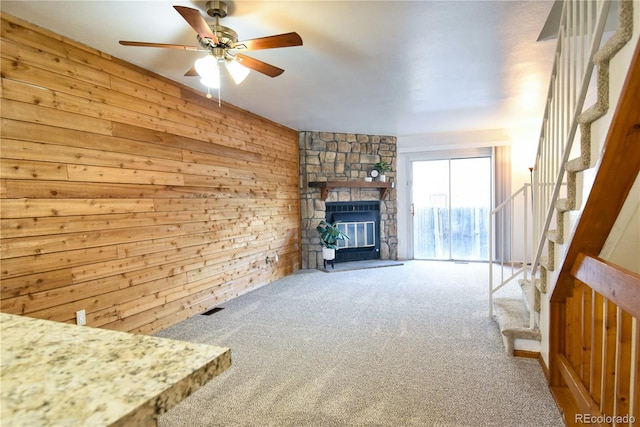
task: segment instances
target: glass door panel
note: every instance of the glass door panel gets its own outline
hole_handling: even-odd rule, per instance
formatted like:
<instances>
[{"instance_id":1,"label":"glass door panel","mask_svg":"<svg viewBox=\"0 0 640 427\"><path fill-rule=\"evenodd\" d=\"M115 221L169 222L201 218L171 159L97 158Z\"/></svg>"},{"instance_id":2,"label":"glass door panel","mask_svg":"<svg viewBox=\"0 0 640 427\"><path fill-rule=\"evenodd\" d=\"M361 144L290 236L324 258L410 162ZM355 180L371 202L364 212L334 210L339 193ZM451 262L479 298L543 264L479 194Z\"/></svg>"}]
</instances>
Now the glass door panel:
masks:
<instances>
[{"instance_id":1,"label":"glass door panel","mask_svg":"<svg viewBox=\"0 0 640 427\"><path fill-rule=\"evenodd\" d=\"M412 173L413 181L412 196L414 259L458 260L488 260L488 219L491 197L491 157L421 161L412 162Z\"/></svg>"},{"instance_id":2,"label":"glass door panel","mask_svg":"<svg viewBox=\"0 0 640 427\"><path fill-rule=\"evenodd\" d=\"M491 162L489 157L476 158L452 159L451 165L451 258L459 260L488 260L488 220L490 208L491 192Z\"/></svg>"},{"instance_id":3,"label":"glass door panel","mask_svg":"<svg viewBox=\"0 0 640 427\"><path fill-rule=\"evenodd\" d=\"M449 209L449 160L427 161L413 162L413 219L414 241L414 258L421 259L450 259L450 247L449 240L450 232Z\"/></svg>"}]
</instances>

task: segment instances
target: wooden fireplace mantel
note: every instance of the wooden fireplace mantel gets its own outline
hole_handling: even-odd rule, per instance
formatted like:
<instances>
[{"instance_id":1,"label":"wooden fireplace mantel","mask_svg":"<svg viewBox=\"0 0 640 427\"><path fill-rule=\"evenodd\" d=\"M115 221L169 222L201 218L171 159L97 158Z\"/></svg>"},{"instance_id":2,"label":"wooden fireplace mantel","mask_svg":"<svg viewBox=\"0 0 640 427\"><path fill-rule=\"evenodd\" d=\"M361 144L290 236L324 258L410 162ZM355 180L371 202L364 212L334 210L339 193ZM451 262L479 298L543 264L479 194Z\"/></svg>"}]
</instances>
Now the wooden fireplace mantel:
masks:
<instances>
[{"instance_id":1,"label":"wooden fireplace mantel","mask_svg":"<svg viewBox=\"0 0 640 427\"><path fill-rule=\"evenodd\" d=\"M327 198L329 191L335 188L372 188L380 190L380 199L384 199L392 187L392 182L383 182L377 181L373 182L359 181L321 181L319 182L309 182L307 186L321 189L321 198L324 202Z\"/></svg>"}]
</instances>

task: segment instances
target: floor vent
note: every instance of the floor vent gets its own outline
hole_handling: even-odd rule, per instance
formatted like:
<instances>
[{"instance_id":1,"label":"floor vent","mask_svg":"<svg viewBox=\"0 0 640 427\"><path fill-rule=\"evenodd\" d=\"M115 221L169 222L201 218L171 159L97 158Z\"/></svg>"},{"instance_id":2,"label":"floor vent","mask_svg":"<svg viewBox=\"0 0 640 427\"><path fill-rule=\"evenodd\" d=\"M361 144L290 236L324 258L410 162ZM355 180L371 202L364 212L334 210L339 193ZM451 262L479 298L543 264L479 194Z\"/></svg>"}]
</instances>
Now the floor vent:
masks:
<instances>
[{"instance_id":1,"label":"floor vent","mask_svg":"<svg viewBox=\"0 0 640 427\"><path fill-rule=\"evenodd\" d=\"M225 308L220 307L216 307L203 313L200 314L202 315L209 316L218 312L224 309Z\"/></svg>"}]
</instances>

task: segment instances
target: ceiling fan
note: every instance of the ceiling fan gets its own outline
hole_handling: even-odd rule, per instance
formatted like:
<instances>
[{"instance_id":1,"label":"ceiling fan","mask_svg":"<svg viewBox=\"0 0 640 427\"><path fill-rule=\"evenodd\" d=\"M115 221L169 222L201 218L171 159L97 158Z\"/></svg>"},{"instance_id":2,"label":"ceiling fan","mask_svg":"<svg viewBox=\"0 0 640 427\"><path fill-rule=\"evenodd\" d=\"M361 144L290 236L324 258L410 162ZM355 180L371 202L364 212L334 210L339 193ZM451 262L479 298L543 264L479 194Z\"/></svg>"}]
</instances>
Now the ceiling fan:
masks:
<instances>
[{"instance_id":1,"label":"ceiling fan","mask_svg":"<svg viewBox=\"0 0 640 427\"><path fill-rule=\"evenodd\" d=\"M225 2L216 0L206 2L207 15L215 18L215 24L209 25L197 9L181 6L173 6L196 32L199 46L195 46L129 41L120 41L120 45L131 46L180 49L190 51L206 51L208 55L195 61L194 66L186 72L184 76L201 76L201 82L209 88L220 88L220 69L219 64L224 63L235 82L239 84L247 75L251 69L271 77L275 77L283 73L282 69L245 55L239 52L246 50L259 50L303 45L302 39L297 33L293 32L242 41L238 41L238 34L230 28L220 25L219 20L227 15L227 6Z\"/></svg>"}]
</instances>

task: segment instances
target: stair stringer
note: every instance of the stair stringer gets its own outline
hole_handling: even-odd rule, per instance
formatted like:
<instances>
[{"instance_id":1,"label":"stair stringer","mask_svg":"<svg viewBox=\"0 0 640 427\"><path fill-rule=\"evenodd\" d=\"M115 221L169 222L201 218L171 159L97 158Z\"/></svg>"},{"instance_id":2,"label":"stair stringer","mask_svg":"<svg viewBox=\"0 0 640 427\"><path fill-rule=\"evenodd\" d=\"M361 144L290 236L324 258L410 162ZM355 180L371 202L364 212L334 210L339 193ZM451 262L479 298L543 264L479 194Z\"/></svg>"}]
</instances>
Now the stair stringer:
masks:
<instances>
[{"instance_id":1,"label":"stair stringer","mask_svg":"<svg viewBox=\"0 0 640 427\"><path fill-rule=\"evenodd\" d=\"M640 27L640 7L633 8L633 1L623 0L620 4L618 29L594 56L594 62L597 68L597 101L580 115L578 119L580 128L580 147L578 157L569 160L565 166L567 187L566 197L557 200L555 206L556 219L555 228L546 233L547 256L541 258L539 267L540 291L543 295L540 300L540 309L541 355L548 367L548 348L549 312L550 308L549 301L558 278L560 267L563 263L584 206L594 182L607 133L612 120L614 111L608 106L617 104L633 54L635 43L627 43L633 39L638 43L638 27ZM611 79L611 73L616 77Z\"/></svg>"}]
</instances>

